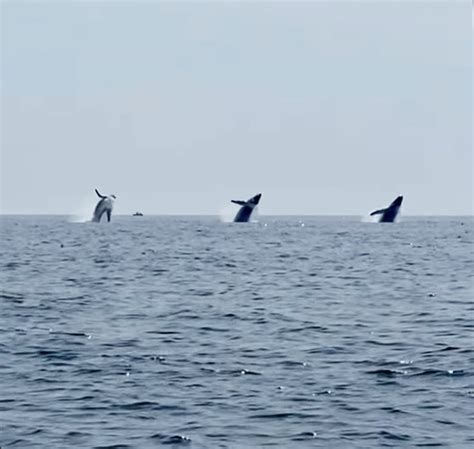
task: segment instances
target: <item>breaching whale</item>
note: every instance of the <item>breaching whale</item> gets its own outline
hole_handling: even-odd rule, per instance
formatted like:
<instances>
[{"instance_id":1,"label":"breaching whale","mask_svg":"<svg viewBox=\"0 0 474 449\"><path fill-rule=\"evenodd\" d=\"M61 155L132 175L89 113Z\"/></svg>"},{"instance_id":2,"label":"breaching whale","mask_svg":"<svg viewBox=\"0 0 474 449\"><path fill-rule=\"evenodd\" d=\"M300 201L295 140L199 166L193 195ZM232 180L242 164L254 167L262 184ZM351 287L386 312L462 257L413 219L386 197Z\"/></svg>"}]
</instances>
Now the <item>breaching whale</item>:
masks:
<instances>
[{"instance_id":1,"label":"breaching whale","mask_svg":"<svg viewBox=\"0 0 474 449\"><path fill-rule=\"evenodd\" d=\"M398 214L403 200L403 196L399 196L390 204L389 208L377 210L371 213L370 216L381 214L379 222L394 222Z\"/></svg>"},{"instance_id":2,"label":"breaching whale","mask_svg":"<svg viewBox=\"0 0 474 449\"><path fill-rule=\"evenodd\" d=\"M102 216L105 212L107 215L107 221L110 222L115 198L117 197L115 195L105 196L101 195L97 189L95 189L96 194L99 196L100 200L97 204L94 211L92 221L95 222L100 222Z\"/></svg>"},{"instance_id":3,"label":"breaching whale","mask_svg":"<svg viewBox=\"0 0 474 449\"><path fill-rule=\"evenodd\" d=\"M247 201L231 200L234 203L242 206L234 218L234 222L247 222L249 221L253 211L258 204L261 198L262 194L259 193Z\"/></svg>"}]
</instances>

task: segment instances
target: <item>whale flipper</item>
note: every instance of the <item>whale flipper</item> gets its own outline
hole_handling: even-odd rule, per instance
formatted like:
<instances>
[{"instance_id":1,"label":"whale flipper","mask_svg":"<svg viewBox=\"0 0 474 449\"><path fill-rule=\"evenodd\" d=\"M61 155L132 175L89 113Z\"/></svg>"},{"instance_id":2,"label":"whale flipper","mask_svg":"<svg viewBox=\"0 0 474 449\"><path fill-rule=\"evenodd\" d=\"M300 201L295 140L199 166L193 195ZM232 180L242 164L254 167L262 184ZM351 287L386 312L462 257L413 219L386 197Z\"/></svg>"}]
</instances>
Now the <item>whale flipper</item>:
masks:
<instances>
[{"instance_id":1,"label":"whale flipper","mask_svg":"<svg viewBox=\"0 0 474 449\"><path fill-rule=\"evenodd\" d=\"M110 222L111 220L111 211L112 213L111 209L109 209L106 211L107 215L107 221Z\"/></svg>"},{"instance_id":2,"label":"whale flipper","mask_svg":"<svg viewBox=\"0 0 474 449\"><path fill-rule=\"evenodd\" d=\"M101 195L98 190L99 189L95 189L95 191L99 198L103 199L107 197L102 195Z\"/></svg>"},{"instance_id":3,"label":"whale flipper","mask_svg":"<svg viewBox=\"0 0 474 449\"><path fill-rule=\"evenodd\" d=\"M379 214L384 214L382 213L386 212L387 209L381 209L379 210L374 211L369 215L371 216Z\"/></svg>"},{"instance_id":4,"label":"whale flipper","mask_svg":"<svg viewBox=\"0 0 474 449\"><path fill-rule=\"evenodd\" d=\"M246 201L236 200L231 200L231 202L237 204L241 206L245 206L246 205Z\"/></svg>"}]
</instances>

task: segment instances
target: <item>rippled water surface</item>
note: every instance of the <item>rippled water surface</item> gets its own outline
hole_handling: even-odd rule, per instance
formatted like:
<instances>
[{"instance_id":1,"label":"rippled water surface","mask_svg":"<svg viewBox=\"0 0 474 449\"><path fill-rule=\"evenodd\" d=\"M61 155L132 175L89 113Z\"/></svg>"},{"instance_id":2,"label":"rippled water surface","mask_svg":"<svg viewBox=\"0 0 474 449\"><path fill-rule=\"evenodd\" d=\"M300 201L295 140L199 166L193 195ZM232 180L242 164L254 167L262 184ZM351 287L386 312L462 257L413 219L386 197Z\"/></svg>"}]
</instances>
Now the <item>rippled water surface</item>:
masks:
<instances>
[{"instance_id":1,"label":"rippled water surface","mask_svg":"<svg viewBox=\"0 0 474 449\"><path fill-rule=\"evenodd\" d=\"M200 448L289 448L474 447L473 258L473 218L408 218L397 224L362 223L357 217L311 218L260 217L260 223L242 224L222 223L211 217L113 217L111 224L71 223L64 217L11 217L1 217L0 372L0 446L4 448L152 448L158 446Z\"/></svg>"}]
</instances>

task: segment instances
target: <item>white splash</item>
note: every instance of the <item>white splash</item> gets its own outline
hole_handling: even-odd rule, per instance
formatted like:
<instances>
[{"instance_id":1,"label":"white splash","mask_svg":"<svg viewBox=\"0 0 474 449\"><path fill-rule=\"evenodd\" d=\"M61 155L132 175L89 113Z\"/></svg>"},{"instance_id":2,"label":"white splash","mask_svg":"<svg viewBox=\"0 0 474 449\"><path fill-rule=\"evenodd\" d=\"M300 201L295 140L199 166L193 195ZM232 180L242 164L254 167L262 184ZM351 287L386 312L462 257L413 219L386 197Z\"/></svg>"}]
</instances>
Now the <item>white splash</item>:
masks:
<instances>
[{"instance_id":1,"label":"white splash","mask_svg":"<svg viewBox=\"0 0 474 449\"><path fill-rule=\"evenodd\" d=\"M366 223L378 223L379 217L380 216L373 215L375 216L371 216L368 214L364 214L362 215L361 216L361 222Z\"/></svg>"},{"instance_id":2,"label":"white splash","mask_svg":"<svg viewBox=\"0 0 474 449\"><path fill-rule=\"evenodd\" d=\"M220 211L219 214L219 218L221 222L227 223L232 222L239 209L239 206L234 205L230 204L226 204L228 205L223 206Z\"/></svg>"},{"instance_id":3,"label":"white splash","mask_svg":"<svg viewBox=\"0 0 474 449\"><path fill-rule=\"evenodd\" d=\"M250 218L250 222L255 223L259 223L259 219L258 221L259 215L259 206L256 206L254 209Z\"/></svg>"},{"instance_id":4,"label":"white splash","mask_svg":"<svg viewBox=\"0 0 474 449\"><path fill-rule=\"evenodd\" d=\"M81 204L75 209L74 213L70 215L68 221L72 223L81 223L90 222L92 219L94 209L96 205L97 201L91 197L82 200Z\"/></svg>"}]
</instances>

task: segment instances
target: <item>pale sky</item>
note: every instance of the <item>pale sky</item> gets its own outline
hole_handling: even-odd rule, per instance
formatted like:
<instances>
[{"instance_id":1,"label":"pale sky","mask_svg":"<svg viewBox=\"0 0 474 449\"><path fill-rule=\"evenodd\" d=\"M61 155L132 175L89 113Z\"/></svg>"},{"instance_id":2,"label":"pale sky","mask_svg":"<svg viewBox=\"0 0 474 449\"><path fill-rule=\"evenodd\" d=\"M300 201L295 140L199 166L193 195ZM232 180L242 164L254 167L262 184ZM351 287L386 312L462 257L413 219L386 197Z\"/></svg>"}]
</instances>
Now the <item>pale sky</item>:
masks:
<instances>
[{"instance_id":1,"label":"pale sky","mask_svg":"<svg viewBox=\"0 0 474 449\"><path fill-rule=\"evenodd\" d=\"M1 6L1 212L11 214L33 213L72 214L85 202L96 202L94 188L117 195L116 214L128 214L138 210L148 214L217 214L233 199L246 199L261 191L260 214L364 214L389 204L399 193L405 197L403 212L408 215L458 215L473 214L472 95L472 44L471 1L449 1L443 2L186 2L113 1L2 1Z\"/></svg>"}]
</instances>

